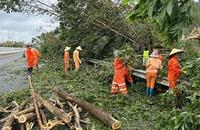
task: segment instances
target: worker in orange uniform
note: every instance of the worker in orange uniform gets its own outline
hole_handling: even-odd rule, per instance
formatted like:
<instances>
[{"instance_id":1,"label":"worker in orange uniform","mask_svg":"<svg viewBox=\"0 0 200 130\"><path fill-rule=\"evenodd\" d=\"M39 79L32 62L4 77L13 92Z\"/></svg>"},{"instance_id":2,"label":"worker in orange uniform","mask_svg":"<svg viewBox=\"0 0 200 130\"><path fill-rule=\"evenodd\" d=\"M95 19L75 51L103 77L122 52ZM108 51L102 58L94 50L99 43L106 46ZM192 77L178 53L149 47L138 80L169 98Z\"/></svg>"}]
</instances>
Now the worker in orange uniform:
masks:
<instances>
[{"instance_id":1,"label":"worker in orange uniform","mask_svg":"<svg viewBox=\"0 0 200 130\"><path fill-rule=\"evenodd\" d=\"M28 74L31 74L32 72L32 71L34 64L33 54L31 49L32 47L32 45L27 45L26 56L27 60Z\"/></svg>"},{"instance_id":2,"label":"worker in orange uniform","mask_svg":"<svg viewBox=\"0 0 200 130\"><path fill-rule=\"evenodd\" d=\"M64 51L65 51L64 54L64 72L66 72L69 68L69 59L70 61L69 53L70 47L66 47Z\"/></svg>"},{"instance_id":3,"label":"worker in orange uniform","mask_svg":"<svg viewBox=\"0 0 200 130\"><path fill-rule=\"evenodd\" d=\"M38 60L41 56L38 49L40 48L38 47L36 47L33 51L34 64L34 68L35 66L37 70L38 68Z\"/></svg>"},{"instance_id":4,"label":"worker in orange uniform","mask_svg":"<svg viewBox=\"0 0 200 130\"><path fill-rule=\"evenodd\" d=\"M118 92L118 88L122 94L125 95L127 94L127 90L126 86L125 79L126 76L125 76L127 73L127 69L123 63L121 58L118 58L117 55L118 51L116 51L118 50L114 51L114 57L115 55L114 64L114 77L112 82L111 93L116 93Z\"/></svg>"},{"instance_id":5,"label":"worker in orange uniform","mask_svg":"<svg viewBox=\"0 0 200 130\"><path fill-rule=\"evenodd\" d=\"M79 47L76 47L76 49L73 53L73 57L75 65L75 69L76 71L79 70L81 62L80 58L79 57L79 51L83 50L82 49L81 46L77 46Z\"/></svg>"},{"instance_id":6,"label":"worker in orange uniform","mask_svg":"<svg viewBox=\"0 0 200 130\"><path fill-rule=\"evenodd\" d=\"M171 88L168 88L172 91L175 87L177 85L177 81L178 79L180 74L184 74L184 71L182 71L178 61L177 56L178 55L184 52L183 50L175 49L173 49L169 55L168 68L168 77L169 87ZM179 96L179 92L177 90L174 94L177 96Z\"/></svg>"},{"instance_id":7,"label":"worker in orange uniform","mask_svg":"<svg viewBox=\"0 0 200 130\"><path fill-rule=\"evenodd\" d=\"M146 95L148 96L152 96L153 94L154 87L157 77L158 69L159 71L162 67L162 63L161 60L158 59L158 54L155 50L150 56L151 57L147 60L146 67L146 82L147 80Z\"/></svg>"}]
</instances>

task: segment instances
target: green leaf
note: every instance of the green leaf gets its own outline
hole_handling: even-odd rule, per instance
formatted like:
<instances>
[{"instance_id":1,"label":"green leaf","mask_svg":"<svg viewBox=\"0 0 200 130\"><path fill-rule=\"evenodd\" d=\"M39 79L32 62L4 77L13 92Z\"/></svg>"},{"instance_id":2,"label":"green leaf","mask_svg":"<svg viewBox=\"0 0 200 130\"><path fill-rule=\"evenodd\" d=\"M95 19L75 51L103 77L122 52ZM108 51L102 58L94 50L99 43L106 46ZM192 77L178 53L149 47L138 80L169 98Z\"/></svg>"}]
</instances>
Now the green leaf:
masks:
<instances>
[{"instance_id":1,"label":"green leaf","mask_svg":"<svg viewBox=\"0 0 200 130\"><path fill-rule=\"evenodd\" d=\"M167 12L169 16L172 14L173 5L172 0L170 0L167 5Z\"/></svg>"},{"instance_id":2,"label":"green leaf","mask_svg":"<svg viewBox=\"0 0 200 130\"><path fill-rule=\"evenodd\" d=\"M151 19L152 18L154 6L156 4L153 4L153 6L152 4L148 10L148 15Z\"/></svg>"},{"instance_id":3,"label":"green leaf","mask_svg":"<svg viewBox=\"0 0 200 130\"><path fill-rule=\"evenodd\" d=\"M129 0L124 0L122 1L123 5L128 5Z\"/></svg>"}]
</instances>

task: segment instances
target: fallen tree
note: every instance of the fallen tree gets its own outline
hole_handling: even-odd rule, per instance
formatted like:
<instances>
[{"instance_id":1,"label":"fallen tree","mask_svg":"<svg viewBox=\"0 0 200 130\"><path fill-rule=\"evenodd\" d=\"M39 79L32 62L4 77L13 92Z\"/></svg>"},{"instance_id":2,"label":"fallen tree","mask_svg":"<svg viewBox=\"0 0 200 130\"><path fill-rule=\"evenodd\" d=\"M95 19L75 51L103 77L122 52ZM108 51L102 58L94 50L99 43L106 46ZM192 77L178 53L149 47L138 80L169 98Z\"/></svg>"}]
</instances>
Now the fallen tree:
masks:
<instances>
[{"instance_id":1,"label":"fallen tree","mask_svg":"<svg viewBox=\"0 0 200 130\"><path fill-rule=\"evenodd\" d=\"M67 93L60 89L56 87L52 90L57 93L59 96L67 101L71 101L77 104L91 113L91 114L95 116L113 129L119 129L121 126L120 122L115 119L107 112L106 112L103 110L97 107L90 104L84 100L76 97L68 93Z\"/></svg>"}]
</instances>

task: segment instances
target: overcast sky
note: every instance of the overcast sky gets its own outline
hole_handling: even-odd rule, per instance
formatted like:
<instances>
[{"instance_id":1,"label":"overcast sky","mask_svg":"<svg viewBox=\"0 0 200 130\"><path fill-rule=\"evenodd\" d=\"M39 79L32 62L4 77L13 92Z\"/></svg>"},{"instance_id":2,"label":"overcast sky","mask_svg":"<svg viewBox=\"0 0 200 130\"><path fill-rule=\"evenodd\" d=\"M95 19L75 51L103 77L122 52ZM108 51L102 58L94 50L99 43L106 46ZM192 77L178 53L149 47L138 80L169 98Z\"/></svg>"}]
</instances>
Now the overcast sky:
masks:
<instances>
[{"instance_id":1,"label":"overcast sky","mask_svg":"<svg viewBox=\"0 0 200 130\"><path fill-rule=\"evenodd\" d=\"M43 32L47 32L52 30L59 26L59 24L57 23L51 24L49 23L50 17L45 15L35 16L30 16L20 13L6 13L2 11L0 11L0 42L4 42L9 40L12 41L12 40L17 41L23 41L26 43L30 43L32 38L38 36ZM37 30L42 27L42 32L37 31ZM52 26L49 26L50 25Z\"/></svg>"},{"instance_id":2,"label":"overcast sky","mask_svg":"<svg viewBox=\"0 0 200 130\"><path fill-rule=\"evenodd\" d=\"M9 14L2 11L0 11L0 44L3 40L3 42L10 40L9 41L15 40L13 41L23 41L26 43L30 43L32 38L38 36L43 32L47 32L52 30L59 26L58 22L53 24L51 24L49 23L50 17L48 16L43 15L39 16L28 16L24 14L20 13L11 13ZM58 0L50 0L52 1L45 0L48 2L55 2ZM37 30L42 27L42 32L37 31ZM199 0L194 0L197 1ZM49 26L50 25L52 26Z\"/></svg>"}]
</instances>

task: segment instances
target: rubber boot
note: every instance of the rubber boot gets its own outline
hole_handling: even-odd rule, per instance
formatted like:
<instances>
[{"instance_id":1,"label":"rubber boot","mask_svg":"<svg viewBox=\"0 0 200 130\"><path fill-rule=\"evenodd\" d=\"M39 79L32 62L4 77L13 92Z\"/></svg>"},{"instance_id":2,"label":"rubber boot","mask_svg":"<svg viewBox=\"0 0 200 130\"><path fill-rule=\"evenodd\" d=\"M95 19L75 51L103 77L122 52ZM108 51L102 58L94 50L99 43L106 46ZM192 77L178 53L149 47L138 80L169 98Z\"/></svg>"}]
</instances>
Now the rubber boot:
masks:
<instances>
[{"instance_id":1,"label":"rubber boot","mask_svg":"<svg viewBox=\"0 0 200 130\"><path fill-rule=\"evenodd\" d=\"M146 96L149 96L149 89L151 88L147 87L146 88Z\"/></svg>"},{"instance_id":2,"label":"rubber boot","mask_svg":"<svg viewBox=\"0 0 200 130\"><path fill-rule=\"evenodd\" d=\"M130 82L131 87L134 87L134 82Z\"/></svg>"},{"instance_id":3,"label":"rubber boot","mask_svg":"<svg viewBox=\"0 0 200 130\"><path fill-rule=\"evenodd\" d=\"M149 93L150 98L153 94L153 88L150 88Z\"/></svg>"}]
</instances>

